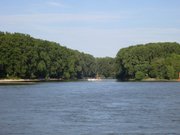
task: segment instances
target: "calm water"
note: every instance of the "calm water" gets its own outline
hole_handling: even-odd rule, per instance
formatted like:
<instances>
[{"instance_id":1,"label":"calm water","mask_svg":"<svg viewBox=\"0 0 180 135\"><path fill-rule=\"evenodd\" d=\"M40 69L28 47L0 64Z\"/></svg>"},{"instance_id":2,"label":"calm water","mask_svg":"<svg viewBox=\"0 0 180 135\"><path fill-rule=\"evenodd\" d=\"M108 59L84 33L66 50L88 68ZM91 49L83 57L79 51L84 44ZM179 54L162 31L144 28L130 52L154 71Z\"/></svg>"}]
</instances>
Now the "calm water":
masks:
<instances>
[{"instance_id":1,"label":"calm water","mask_svg":"<svg viewBox=\"0 0 180 135\"><path fill-rule=\"evenodd\" d=\"M165 134L180 134L180 83L170 82L153 83L125 82L118 82L111 80L107 81L97 82L72 82L40 83L33 85L18 85L0 86L0 135L110 135L129 134L133 133L137 134L151 134L155 133L164 135Z\"/></svg>"}]
</instances>

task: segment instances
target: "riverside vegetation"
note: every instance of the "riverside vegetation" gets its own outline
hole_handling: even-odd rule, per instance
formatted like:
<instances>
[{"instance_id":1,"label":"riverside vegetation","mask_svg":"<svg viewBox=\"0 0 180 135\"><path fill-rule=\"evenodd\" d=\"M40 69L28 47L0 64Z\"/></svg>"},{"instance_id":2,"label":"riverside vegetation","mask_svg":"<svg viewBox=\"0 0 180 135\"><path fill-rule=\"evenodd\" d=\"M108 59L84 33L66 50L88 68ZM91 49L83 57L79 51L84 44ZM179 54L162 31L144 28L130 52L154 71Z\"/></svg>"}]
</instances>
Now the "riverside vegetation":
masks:
<instances>
[{"instance_id":1,"label":"riverside vegetation","mask_svg":"<svg viewBox=\"0 0 180 135\"><path fill-rule=\"evenodd\" d=\"M53 78L65 80L72 79L82 79L88 77L95 77L98 71L102 76L109 77L113 77L114 75L112 71L113 69L112 65L114 62L114 58L100 58L96 59L91 55L80 52L79 51L66 48L57 43L39 39L34 38L29 35L18 33L7 33L1 32L0 35L0 78L12 78L35 79L46 79ZM97 67L104 69L102 70L98 69Z\"/></svg>"},{"instance_id":2,"label":"riverside vegetation","mask_svg":"<svg viewBox=\"0 0 180 135\"><path fill-rule=\"evenodd\" d=\"M178 77L178 72L180 72L180 44L176 43L148 43L150 44L133 46L130 47L121 49L118 53L116 57L117 69L117 78L121 80L126 80L133 79L140 80L148 78L165 79L171 80L173 79L177 79Z\"/></svg>"},{"instance_id":3,"label":"riverside vegetation","mask_svg":"<svg viewBox=\"0 0 180 135\"><path fill-rule=\"evenodd\" d=\"M91 55L64 47L57 43L39 39L36 39L26 34L16 33L0 32L0 79L9 78L36 79L48 79L53 78L65 80L74 79L81 79L89 77L95 77L97 74L102 77L107 78L116 78L120 80L128 80L133 79L140 80L148 78L165 79L178 79L178 72L180 72L180 44L176 43L151 43L144 45L139 45L121 49L117 54L116 58L104 57L106 58L96 58Z\"/></svg>"}]
</instances>

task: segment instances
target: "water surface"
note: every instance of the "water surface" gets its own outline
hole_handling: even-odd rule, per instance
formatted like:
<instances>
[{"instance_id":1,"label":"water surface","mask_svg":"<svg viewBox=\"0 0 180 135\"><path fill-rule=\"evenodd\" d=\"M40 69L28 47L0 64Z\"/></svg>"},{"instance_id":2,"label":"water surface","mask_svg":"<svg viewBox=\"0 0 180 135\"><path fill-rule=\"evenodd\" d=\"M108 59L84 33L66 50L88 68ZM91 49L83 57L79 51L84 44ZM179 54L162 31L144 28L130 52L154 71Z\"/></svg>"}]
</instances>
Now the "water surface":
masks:
<instances>
[{"instance_id":1,"label":"water surface","mask_svg":"<svg viewBox=\"0 0 180 135\"><path fill-rule=\"evenodd\" d=\"M137 134L180 134L180 83L176 82L117 82L114 80L107 80L109 81L93 82L65 82L43 83L38 83L34 85L12 85L0 86L0 135L102 135Z\"/></svg>"}]
</instances>

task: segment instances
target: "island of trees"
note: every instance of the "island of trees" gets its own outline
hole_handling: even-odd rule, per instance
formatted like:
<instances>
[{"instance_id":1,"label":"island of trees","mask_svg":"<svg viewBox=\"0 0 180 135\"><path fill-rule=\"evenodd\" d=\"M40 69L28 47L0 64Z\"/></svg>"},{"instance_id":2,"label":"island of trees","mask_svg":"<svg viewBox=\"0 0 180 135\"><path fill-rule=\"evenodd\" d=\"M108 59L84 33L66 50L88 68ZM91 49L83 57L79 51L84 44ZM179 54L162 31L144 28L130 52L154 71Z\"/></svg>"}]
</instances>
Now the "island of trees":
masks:
<instances>
[{"instance_id":1,"label":"island of trees","mask_svg":"<svg viewBox=\"0 0 180 135\"><path fill-rule=\"evenodd\" d=\"M91 55L64 47L57 43L39 39L34 38L26 34L16 33L0 32L0 79L9 78L36 79L48 79L52 78L64 80L75 79L82 79L90 77L94 77L98 74L102 78L116 78L120 80L139 80L151 78L160 79L178 79L178 72L180 72L180 44L176 43L151 43L144 45L139 45L133 46L126 48L121 49L117 54L118 55L114 58L107 57L103 58L96 58Z\"/></svg>"}]
</instances>

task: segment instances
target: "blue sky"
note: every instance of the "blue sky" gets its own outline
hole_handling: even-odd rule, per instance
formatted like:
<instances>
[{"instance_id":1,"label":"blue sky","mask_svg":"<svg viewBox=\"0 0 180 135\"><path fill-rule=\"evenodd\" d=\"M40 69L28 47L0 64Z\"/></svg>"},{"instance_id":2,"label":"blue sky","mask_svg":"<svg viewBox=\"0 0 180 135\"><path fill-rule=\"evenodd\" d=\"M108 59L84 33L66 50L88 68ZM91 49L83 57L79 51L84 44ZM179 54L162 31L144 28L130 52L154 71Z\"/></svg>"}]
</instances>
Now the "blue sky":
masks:
<instances>
[{"instance_id":1,"label":"blue sky","mask_svg":"<svg viewBox=\"0 0 180 135\"><path fill-rule=\"evenodd\" d=\"M64 46L91 54L97 57L101 57L108 56L115 57L120 48L126 47L132 45L151 42L180 42L180 0L0 0L0 31L17 32L29 34L36 38L39 38L57 42Z\"/></svg>"}]
</instances>

